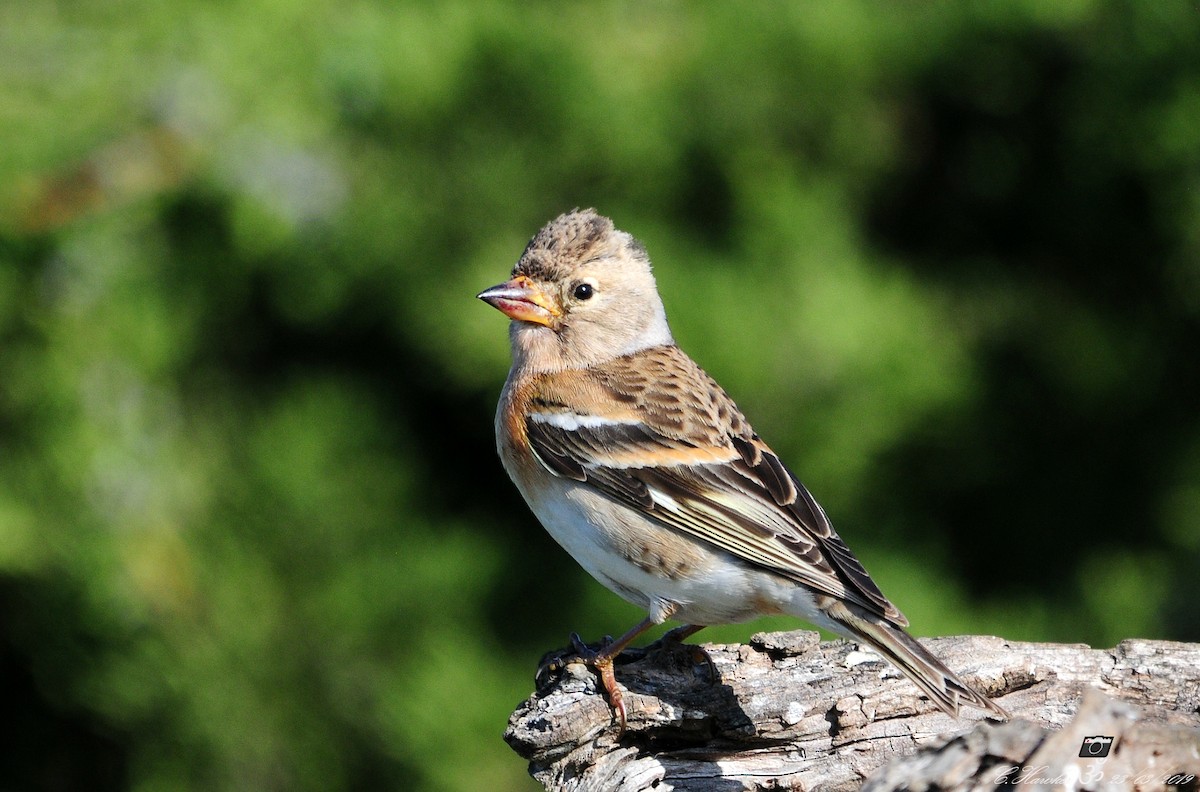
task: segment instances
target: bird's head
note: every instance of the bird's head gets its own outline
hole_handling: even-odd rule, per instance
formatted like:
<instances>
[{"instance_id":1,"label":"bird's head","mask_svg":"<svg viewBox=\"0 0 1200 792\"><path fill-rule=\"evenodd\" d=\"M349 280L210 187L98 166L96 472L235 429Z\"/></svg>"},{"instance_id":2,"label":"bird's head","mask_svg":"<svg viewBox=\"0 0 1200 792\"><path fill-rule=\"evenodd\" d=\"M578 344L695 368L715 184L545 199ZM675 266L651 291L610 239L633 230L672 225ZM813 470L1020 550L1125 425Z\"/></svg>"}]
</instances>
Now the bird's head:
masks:
<instances>
[{"instance_id":1,"label":"bird's head","mask_svg":"<svg viewBox=\"0 0 1200 792\"><path fill-rule=\"evenodd\" d=\"M511 280L483 291L477 296L510 317L514 366L546 371L585 367L648 347L673 343L646 251L632 236L615 228L611 220L590 210L577 210L552 220L532 238L512 272Z\"/></svg>"}]
</instances>

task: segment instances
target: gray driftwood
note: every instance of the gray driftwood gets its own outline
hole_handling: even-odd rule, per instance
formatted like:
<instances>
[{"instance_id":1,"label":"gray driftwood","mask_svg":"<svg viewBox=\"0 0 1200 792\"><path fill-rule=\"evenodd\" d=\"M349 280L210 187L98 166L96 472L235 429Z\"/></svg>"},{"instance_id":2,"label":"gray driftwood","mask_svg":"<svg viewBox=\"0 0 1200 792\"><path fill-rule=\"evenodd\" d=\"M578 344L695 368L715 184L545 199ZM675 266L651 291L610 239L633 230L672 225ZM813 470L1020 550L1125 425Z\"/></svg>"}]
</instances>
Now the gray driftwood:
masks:
<instances>
[{"instance_id":1,"label":"gray driftwood","mask_svg":"<svg viewBox=\"0 0 1200 792\"><path fill-rule=\"evenodd\" d=\"M975 635L923 641L952 668L1014 715L1009 723L988 722L969 710L958 721L941 713L888 663L844 640L822 643L815 632L756 634L747 645L710 645L655 650L616 667L629 712L628 728L621 736L591 672L576 664L566 665L513 713L504 739L530 763L531 774L549 790L575 792L644 790L765 790L770 789L969 790L994 788L998 782L1033 789L1124 790L1200 789L1200 645L1130 639L1107 651L1084 646L1022 643ZM1079 757L1084 738L1114 737L1106 759Z\"/></svg>"}]
</instances>

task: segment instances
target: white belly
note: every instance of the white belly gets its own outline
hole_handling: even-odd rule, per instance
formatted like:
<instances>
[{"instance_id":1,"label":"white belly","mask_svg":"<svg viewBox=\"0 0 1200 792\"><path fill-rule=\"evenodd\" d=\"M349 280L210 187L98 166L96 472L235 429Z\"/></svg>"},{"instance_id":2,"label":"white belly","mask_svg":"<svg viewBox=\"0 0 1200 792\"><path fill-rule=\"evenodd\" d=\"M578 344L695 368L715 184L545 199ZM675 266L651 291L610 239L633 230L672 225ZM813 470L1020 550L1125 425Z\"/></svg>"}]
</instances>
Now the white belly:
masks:
<instances>
[{"instance_id":1,"label":"white belly","mask_svg":"<svg viewBox=\"0 0 1200 792\"><path fill-rule=\"evenodd\" d=\"M795 596L798 587L775 576L760 572L699 540L686 537L646 515L617 505L589 486L557 477L553 482L557 497L533 497L521 487L532 510L552 537L593 577L626 600L647 610L656 622L671 618L685 623L707 625L744 621L763 614L764 603ZM775 603L776 612L788 611L783 602Z\"/></svg>"}]
</instances>

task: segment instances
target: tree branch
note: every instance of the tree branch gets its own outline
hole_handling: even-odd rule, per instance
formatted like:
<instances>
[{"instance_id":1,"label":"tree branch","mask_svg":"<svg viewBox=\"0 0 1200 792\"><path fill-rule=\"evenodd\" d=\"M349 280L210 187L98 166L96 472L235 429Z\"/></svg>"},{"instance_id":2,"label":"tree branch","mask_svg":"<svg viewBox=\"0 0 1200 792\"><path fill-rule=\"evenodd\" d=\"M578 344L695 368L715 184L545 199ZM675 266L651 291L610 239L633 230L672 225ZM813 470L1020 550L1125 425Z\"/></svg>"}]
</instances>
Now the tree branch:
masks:
<instances>
[{"instance_id":1,"label":"tree branch","mask_svg":"<svg viewBox=\"0 0 1200 792\"><path fill-rule=\"evenodd\" d=\"M971 710L957 721L941 713L889 664L845 641L821 642L815 632L755 634L748 645L710 645L653 649L617 666L617 678L626 691L629 727L621 737L591 672L577 663L569 665L514 711L504 738L529 763L531 774L551 791L672 789L676 790L809 789L991 789L999 778L1044 789L1061 775L1060 784L1101 773L1100 786L1079 785L1080 789L1160 789L1177 772L1197 790L1200 773L1200 645L1129 639L1110 651L1085 646L1021 643L971 635L922 641L951 668L1014 714L1008 724L983 721ZM1106 759L1079 758L1083 738L1098 735L1115 737Z\"/></svg>"}]
</instances>

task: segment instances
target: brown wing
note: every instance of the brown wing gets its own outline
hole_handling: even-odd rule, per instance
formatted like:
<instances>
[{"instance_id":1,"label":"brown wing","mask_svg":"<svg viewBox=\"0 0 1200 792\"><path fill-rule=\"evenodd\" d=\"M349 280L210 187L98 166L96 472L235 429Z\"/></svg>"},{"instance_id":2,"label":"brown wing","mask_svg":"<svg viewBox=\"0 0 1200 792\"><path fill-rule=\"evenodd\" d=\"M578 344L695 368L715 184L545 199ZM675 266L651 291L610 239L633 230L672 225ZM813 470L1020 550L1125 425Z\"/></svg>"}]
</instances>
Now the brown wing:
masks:
<instances>
[{"instance_id":1,"label":"brown wing","mask_svg":"<svg viewBox=\"0 0 1200 792\"><path fill-rule=\"evenodd\" d=\"M753 430L724 391L684 353L674 346L645 350L588 371L570 371L544 377L526 422L529 441L540 462L552 473L586 483L680 531L702 539L746 561L795 580L824 593L853 601L900 627L908 624L902 614L888 601L835 531L820 505Z\"/></svg>"}]
</instances>

